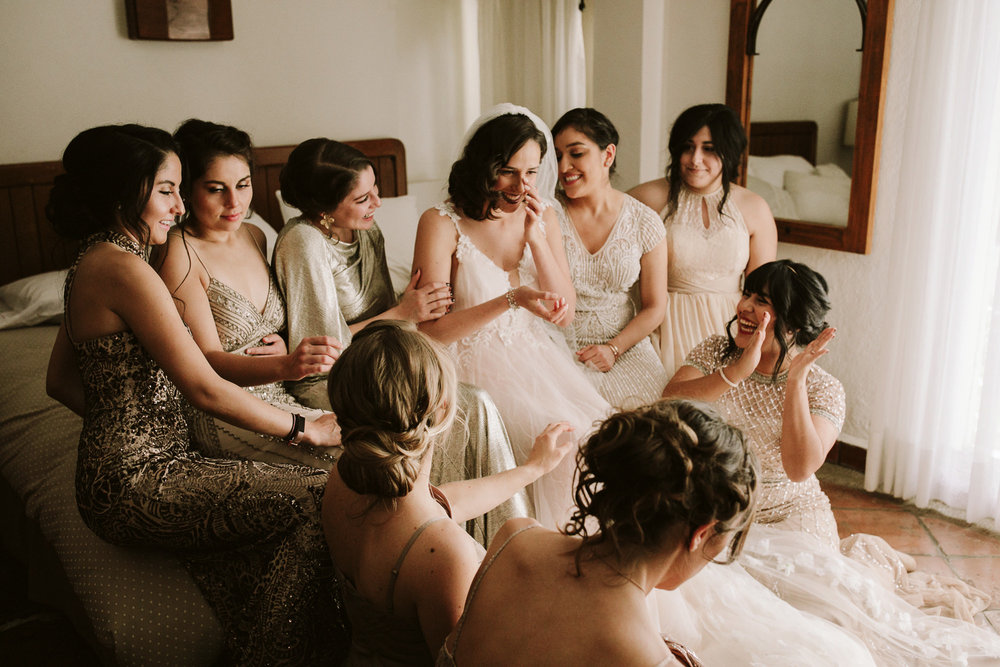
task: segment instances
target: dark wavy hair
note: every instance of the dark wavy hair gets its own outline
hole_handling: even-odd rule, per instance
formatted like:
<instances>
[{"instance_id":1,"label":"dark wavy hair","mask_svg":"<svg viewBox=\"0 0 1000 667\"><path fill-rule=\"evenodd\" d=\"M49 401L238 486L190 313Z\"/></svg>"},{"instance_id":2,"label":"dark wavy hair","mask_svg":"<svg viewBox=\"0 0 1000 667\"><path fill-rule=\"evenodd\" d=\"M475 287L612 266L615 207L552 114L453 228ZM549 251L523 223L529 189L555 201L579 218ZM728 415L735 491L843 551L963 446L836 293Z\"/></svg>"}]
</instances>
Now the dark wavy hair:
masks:
<instances>
[{"instance_id":1,"label":"dark wavy hair","mask_svg":"<svg viewBox=\"0 0 1000 667\"><path fill-rule=\"evenodd\" d=\"M564 129L571 128L577 130L586 136L598 146L601 151L605 150L608 145L619 145L619 133L611 121L602 113L592 108L575 108L563 114L551 129L553 138L557 137ZM617 154L609 169L609 174L614 175L616 168Z\"/></svg>"},{"instance_id":2,"label":"dark wavy hair","mask_svg":"<svg viewBox=\"0 0 1000 667\"><path fill-rule=\"evenodd\" d=\"M326 138L315 138L302 142L293 150L280 174L281 195L285 202L299 209L305 217L314 220L336 208L348 196L358 180L359 174L367 167L375 168L372 161L359 150L346 144Z\"/></svg>"},{"instance_id":3,"label":"dark wavy hair","mask_svg":"<svg viewBox=\"0 0 1000 667\"><path fill-rule=\"evenodd\" d=\"M681 174L680 159L686 149L687 143L702 128L708 126L715 152L722 162L722 170L723 196L718 206L718 211L722 215L724 205L730 193L730 184L737 178L742 154L746 149L748 141L745 131L736 112L724 104L713 103L693 106L682 112L675 121L672 127L668 142L670 161L666 170L666 179L669 185L668 215L673 213L677 207L679 193L683 179Z\"/></svg>"},{"instance_id":4,"label":"dark wavy hair","mask_svg":"<svg viewBox=\"0 0 1000 667\"><path fill-rule=\"evenodd\" d=\"M45 210L46 215L59 235L78 240L115 226L118 222L143 245L148 244L149 230L141 216L149 200L156 175L170 154L178 154L178 149L170 134L164 130L133 124L94 127L81 132L69 144L63 154L62 162L65 173L56 176Z\"/></svg>"},{"instance_id":5,"label":"dark wavy hair","mask_svg":"<svg viewBox=\"0 0 1000 667\"><path fill-rule=\"evenodd\" d=\"M716 534L735 531L725 562L730 562L739 556L752 515L758 476L756 459L746 445L741 431L727 424L710 406L688 400L664 400L638 409L617 413L606 419L583 445L577 455L576 507L564 533L583 538L575 556L578 569L581 559L614 554L626 565L641 556L689 539L697 528L714 521Z\"/></svg>"},{"instance_id":6,"label":"dark wavy hair","mask_svg":"<svg viewBox=\"0 0 1000 667\"><path fill-rule=\"evenodd\" d=\"M342 431L343 453L337 463L338 472L346 485L356 493L373 495L378 499L390 502L409 493L420 470L422 460L432 442L452 424L456 410L456 375L449 357L438 344L417 330L411 322L380 320L368 325L358 333L330 371L328 382L329 399Z\"/></svg>"},{"instance_id":7,"label":"dark wavy hair","mask_svg":"<svg viewBox=\"0 0 1000 667\"><path fill-rule=\"evenodd\" d=\"M252 174L254 165L252 141L248 133L237 128L197 119L189 119L179 126L172 137L179 146L183 173L182 195L189 197L195 181L202 177L213 160L219 157L237 156L245 160Z\"/></svg>"},{"instance_id":8,"label":"dark wavy hair","mask_svg":"<svg viewBox=\"0 0 1000 667\"><path fill-rule=\"evenodd\" d=\"M756 294L767 298L774 311L774 337L781 348L772 378L776 379L789 347L786 338L790 332L794 346L804 346L816 339L828 325L825 318L830 308L828 283L823 276L806 265L785 259L763 264L748 275L744 282L743 295ZM732 323L738 318L734 315L726 327L728 340L727 357L735 354L738 348L730 331Z\"/></svg>"},{"instance_id":9,"label":"dark wavy hair","mask_svg":"<svg viewBox=\"0 0 1000 667\"><path fill-rule=\"evenodd\" d=\"M543 158L548 148L545 136L535 125L529 117L518 113L502 114L483 124L472 136L464 148L461 157L452 165L449 176L448 191L451 202L466 216L475 220L494 219L493 210L498 206L501 195L493 189L498 179L499 171L529 141L535 141L539 146Z\"/></svg>"}]
</instances>

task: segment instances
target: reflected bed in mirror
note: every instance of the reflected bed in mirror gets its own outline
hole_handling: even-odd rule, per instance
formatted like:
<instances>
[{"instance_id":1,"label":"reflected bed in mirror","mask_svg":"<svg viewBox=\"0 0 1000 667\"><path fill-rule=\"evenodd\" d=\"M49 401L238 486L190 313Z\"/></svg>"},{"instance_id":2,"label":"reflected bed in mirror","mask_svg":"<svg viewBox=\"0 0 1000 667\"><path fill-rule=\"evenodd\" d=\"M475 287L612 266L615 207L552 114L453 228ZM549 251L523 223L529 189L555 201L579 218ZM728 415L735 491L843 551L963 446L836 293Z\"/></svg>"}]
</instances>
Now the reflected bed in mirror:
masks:
<instances>
[{"instance_id":1,"label":"reflected bed in mirror","mask_svg":"<svg viewBox=\"0 0 1000 667\"><path fill-rule=\"evenodd\" d=\"M859 253L869 253L877 182L882 111L887 71L893 0L868 0L865 11L866 15L857 102L857 116L853 141L853 159L847 184L843 180L849 170L842 163L837 172L829 165L841 159L826 159L816 167L816 119L775 122L773 112L768 112L769 122L751 122L754 57L748 44L755 11L759 3L764 8L771 0L730 0L731 6L726 103L737 111L748 132L751 145L750 155L771 159L762 161L751 158L741 171L740 184L767 190L760 173L770 174L772 191L761 193L772 204L780 241ZM812 148L755 147L760 140L773 144L793 139L801 140L800 126L812 123ZM836 112L839 116L825 132L832 132L836 126L849 127L841 105ZM849 191L846 224L842 223L843 191L845 184ZM772 159L779 156L799 156L806 161L796 163L790 158ZM843 137L843 147L852 146L850 137ZM784 118L803 118L798 113ZM831 0L853 4L852 0ZM782 162L793 164L788 170ZM781 177L774 175L780 168ZM819 132L822 142L824 129Z\"/></svg>"}]
</instances>

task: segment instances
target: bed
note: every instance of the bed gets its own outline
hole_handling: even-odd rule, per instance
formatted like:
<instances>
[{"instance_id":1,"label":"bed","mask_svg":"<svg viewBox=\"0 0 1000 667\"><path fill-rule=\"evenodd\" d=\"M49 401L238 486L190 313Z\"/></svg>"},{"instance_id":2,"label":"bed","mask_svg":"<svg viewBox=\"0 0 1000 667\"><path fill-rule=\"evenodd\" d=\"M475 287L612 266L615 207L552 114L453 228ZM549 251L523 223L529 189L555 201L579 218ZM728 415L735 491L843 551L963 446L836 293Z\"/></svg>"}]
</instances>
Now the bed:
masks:
<instances>
[{"instance_id":1,"label":"bed","mask_svg":"<svg viewBox=\"0 0 1000 667\"><path fill-rule=\"evenodd\" d=\"M781 121L777 122L752 122L750 128L749 156L747 166L747 187L763 197L768 202L775 219L800 220L841 227L847 226L850 199L851 177L837 165L832 163L816 165L817 145L817 124L813 121Z\"/></svg>"},{"instance_id":2,"label":"bed","mask_svg":"<svg viewBox=\"0 0 1000 667\"><path fill-rule=\"evenodd\" d=\"M58 162L0 165L0 336L0 530L5 548L27 566L29 596L64 611L106 665L208 665L217 662L222 646L222 634L213 614L184 568L170 553L119 548L101 541L84 525L76 509L74 483L76 452L81 419L45 395L44 373L62 311L62 281L77 247L56 237L43 213L53 178L62 170ZM405 150L397 139L375 139L349 142L372 158L384 204L377 218L383 229L394 283L406 283L417 215L416 206L407 192ZM282 204L277 196L279 172L294 145L255 149L253 220L272 238L283 223Z\"/></svg>"}]
</instances>

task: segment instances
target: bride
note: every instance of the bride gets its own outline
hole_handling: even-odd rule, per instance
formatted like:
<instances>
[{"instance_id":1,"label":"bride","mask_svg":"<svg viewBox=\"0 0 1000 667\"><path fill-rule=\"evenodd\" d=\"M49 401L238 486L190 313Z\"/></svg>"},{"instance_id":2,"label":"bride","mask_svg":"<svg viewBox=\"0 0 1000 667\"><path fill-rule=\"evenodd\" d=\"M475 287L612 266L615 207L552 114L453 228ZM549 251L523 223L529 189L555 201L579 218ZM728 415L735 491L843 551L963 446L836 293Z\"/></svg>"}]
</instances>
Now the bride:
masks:
<instances>
[{"instance_id":1,"label":"bride","mask_svg":"<svg viewBox=\"0 0 1000 667\"><path fill-rule=\"evenodd\" d=\"M609 406L583 375L555 327L565 327L574 319L575 297L552 199L557 176L551 136L545 124L525 108L503 103L481 116L468 131L460 158L452 165L448 186L449 199L421 215L416 238L413 270L420 271L421 283L447 282L452 285L454 301L447 315L420 324L421 330L451 347L461 380L482 387L492 395L507 426L517 463L525 462L535 435L551 422L569 421L578 440L591 430L594 421L608 414ZM555 527L569 517L574 457L566 457L561 466L533 486L536 516L544 525Z\"/></svg>"}]
</instances>

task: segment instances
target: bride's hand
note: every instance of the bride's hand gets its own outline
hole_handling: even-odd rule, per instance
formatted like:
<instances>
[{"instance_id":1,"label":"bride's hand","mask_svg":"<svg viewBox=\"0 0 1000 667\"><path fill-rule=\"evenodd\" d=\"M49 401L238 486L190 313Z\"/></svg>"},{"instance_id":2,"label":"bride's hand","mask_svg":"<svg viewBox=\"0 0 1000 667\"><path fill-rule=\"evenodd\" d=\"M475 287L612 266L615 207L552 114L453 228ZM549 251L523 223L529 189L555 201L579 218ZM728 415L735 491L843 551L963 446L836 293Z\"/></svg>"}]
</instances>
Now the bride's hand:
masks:
<instances>
[{"instance_id":1,"label":"bride's hand","mask_svg":"<svg viewBox=\"0 0 1000 667\"><path fill-rule=\"evenodd\" d=\"M836 335L836 328L828 327L816 338L791 359L789 367L788 384L793 384L805 380L813 364L822 356L829 352L827 346Z\"/></svg>"},{"instance_id":2,"label":"bride's hand","mask_svg":"<svg viewBox=\"0 0 1000 667\"><path fill-rule=\"evenodd\" d=\"M573 448L575 443L574 439L568 435L575 428L567 422L550 423L535 440L525 465L538 467L541 476L554 469Z\"/></svg>"},{"instance_id":3,"label":"bride's hand","mask_svg":"<svg viewBox=\"0 0 1000 667\"><path fill-rule=\"evenodd\" d=\"M534 185L528 185L526 189L524 200L525 206L525 220L524 225L526 238L529 243L545 240L541 233L541 226L540 222L544 211L544 206Z\"/></svg>"},{"instance_id":4,"label":"bride's hand","mask_svg":"<svg viewBox=\"0 0 1000 667\"><path fill-rule=\"evenodd\" d=\"M556 293L542 291L523 285L516 288L513 292L513 297L516 304L524 308L533 314L549 322L558 322L564 315L568 306L567 301Z\"/></svg>"}]
</instances>

